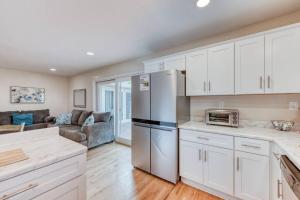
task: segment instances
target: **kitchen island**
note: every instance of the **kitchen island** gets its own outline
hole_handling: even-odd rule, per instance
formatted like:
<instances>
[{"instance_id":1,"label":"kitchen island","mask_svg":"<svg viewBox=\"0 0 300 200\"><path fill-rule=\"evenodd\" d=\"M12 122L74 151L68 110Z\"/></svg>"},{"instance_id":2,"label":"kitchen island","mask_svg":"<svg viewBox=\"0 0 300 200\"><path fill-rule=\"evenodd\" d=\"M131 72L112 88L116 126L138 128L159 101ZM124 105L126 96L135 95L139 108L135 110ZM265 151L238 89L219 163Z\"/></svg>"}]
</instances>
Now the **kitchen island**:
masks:
<instances>
[{"instance_id":1,"label":"kitchen island","mask_svg":"<svg viewBox=\"0 0 300 200\"><path fill-rule=\"evenodd\" d=\"M87 148L84 146L76 143L60 136L58 128L54 127L55 128L50 128L24 132L8 134L0 136L0 152L6 152L16 149L20 149L24 152L28 159L8 165L0 167L0 200L11 199L20 199L24 200L29 199L38 199L49 200L53 199L74 200L86 200L86 179L85 175L86 169L86 156Z\"/></svg>"}]
</instances>

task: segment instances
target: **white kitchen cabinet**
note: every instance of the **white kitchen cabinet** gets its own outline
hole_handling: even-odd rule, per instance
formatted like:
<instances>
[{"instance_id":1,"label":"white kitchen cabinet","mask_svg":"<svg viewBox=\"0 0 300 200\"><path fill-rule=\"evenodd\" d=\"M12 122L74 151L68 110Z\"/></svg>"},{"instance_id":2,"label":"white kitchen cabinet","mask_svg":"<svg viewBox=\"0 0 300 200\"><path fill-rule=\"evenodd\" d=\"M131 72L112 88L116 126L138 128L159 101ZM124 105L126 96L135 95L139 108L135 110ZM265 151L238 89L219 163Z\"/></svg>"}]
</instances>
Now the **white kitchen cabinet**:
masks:
<instances>
[{"instance_id":1,"label":"white kitchen cabinet","mask_svg":"<svg viewBox=\"0 0 300 200\"><path fill-rule=\"evenodd\" d=\"M270 170L269 165L269 157L248 153L237 151L235 151L235 169L236 167L235 174L235 196L244 200L269 200L269 190L270 192L269 186L270 178L269 174Z\"/></svg>"},{"instance_id":2,"label":"white kitchen cabinet","mask_svg":"<svg viewBox=\"0 0 300 200\"><path fill-rule=\"evenodd\" d=\"M300 72L300 58L299 54L300 50L300 27L291 28L268 34L266 34L266 93L300 93L300 80L299 76Z\"/></svg>"},{"instance_id":3,"label":"white kitchen cabinet","mask_svg":"<svg viewBox=\"0 0 300 200\"><path fill-rule=\"evenodd\" d=\"M186 65L187 63L186 70L186 91L188 96L204 95L207 94L208 90L207 73L207 50L200 50L187 55L186 60Z\"/></svg>"},{"instance_id":4,"label":"white kitchen cabinet","mask_svg":"<svg viewBox=\"0 0 300 200\"><path fill-rule=\"evenodd\" d=\"M167 70L180 70L182 71L186 69L186 60L185 55L178 55L176 56L172 56L153 61L149 61L144 63L144 72L146 73L150 73L162 71Z\"/></svg>"},{"instance_id":5,"label":"white kitchen cabinet","mask_svg":"<svg viewBox=\"0 0 300 200\"><path fill-rule=\"evenodd\" d=\"M168 58L163 61L164 65L164 70L172 70L174 69L183 71L186 70L186 57L183 55L179 56L176 56Z\"/></svg>"},{"instance_id":6,"label":"white kitchen cabinet","mask_svg":"<svg viewBox=\"0 0 300 200\"><path fill-rule=\"evenodd\" d=\"M279 147L275 144L272 145L271 156L271 181L270 185L271 193L271 199L274 200L282 200L282 175L280 165L280 157L283 153Z\"/></svg>"},{"instance_id":7,"label":"white kitchen cabinet","mask_svg":"<svg viewBox=\"0 0 300 200\"><path fill-rule=\"evenodd\" d=\"M226 44L214 47L208 49L208 90L210 95L233 95L234 93L234 44L232 43L228 43L230 44Z\"/></svg>"},{"instance_id":8,"label":"white kitchen cabinet","mask_svg":"<svg viewBox=\"0 0 300 200\"><path fill-rule=\"evenodd\" d=\"M264 36L255 37L246 39L235 42L235 90L236 94L264 94L264 83L265 77L264 73L265 67L265 41Z\"/></svg>"},{"instance_id":9,"label":"white kitchen cabinet","mask_svg":"<svg viewBox=\"0 0 300 200\"><path fill-rule=\"evenodd\" d=\"M180 160L180 176L191 180L201 184L203 183L203 145L191 142L180 140L180 156L179 154Z\"/></svg>"},{"instance_id":10,"label":"white kitchen cabinet","mask_svg":"<svg viewBox=\"0 0 300 200\"><path fill-rule=\"evenodd\" d=\"M233 195L234 187L233 178L234 180L233 159L233 150L226 149L209 146L205 145L204 148L204 184L209 187L214 189L225 193L231 195Z\"/></svg>"},{"instance_id":11,"label":"white kitchen cabinet","mask_svg":"<svg viewBox=\"0 0 300 200\"><path fill-rule=\"evenodd\" d=\"M33 199L34 200L86 200L86 179L85 175L84 175L70 181L61 185L56 188Z\"/></svg>"},{"instance_id":12,"label":"white kitchen cabinet","mask_svg":"<svg viewBox=\"0 0 300 200\"><path fill-rule=\"evenodd\" d=\"M156 62L145 63L144 68L145 73L151 73L160 71L164 70L164 67L163 62L159 61L154 61Z\"/></svg>"}]
</instances>

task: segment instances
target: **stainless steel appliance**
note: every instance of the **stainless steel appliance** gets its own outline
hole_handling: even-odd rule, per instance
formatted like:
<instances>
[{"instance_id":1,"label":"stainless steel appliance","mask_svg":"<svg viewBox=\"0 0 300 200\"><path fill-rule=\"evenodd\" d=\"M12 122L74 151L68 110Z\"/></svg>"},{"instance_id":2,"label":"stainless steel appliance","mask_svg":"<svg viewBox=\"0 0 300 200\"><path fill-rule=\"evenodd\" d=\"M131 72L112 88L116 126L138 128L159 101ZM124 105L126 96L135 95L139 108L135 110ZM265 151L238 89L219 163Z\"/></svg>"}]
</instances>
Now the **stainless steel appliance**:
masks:
<instances>
[{"instance_id":1,"label":"stainless steel appliance","mask_svg":"<svg viewBox=\"0 0 300 200\"><path fill-rule=\"evenodd\" d=\"M185 96L185 73L181 71L171 70L169 71L157 72L155 73L132 77L132 163L134 167L138 168L157 176L174 183L178 182L178 124L189 121L190 115L190 98Z\"/></svg>"},{"instance_id":2,"label":"stainless steel appliance","mask_svg":"<svg viewBox=\"0 0 300 200\"><path fill-rule=\"evenodd\" d=\"M205 111L205 116L206 124L215 125L219 125L233 127L238 127L239 125L239 111L234 109L209 109Z\"/></svg>"},{"instance_id":3,"label":"stainless steel appliance","mask_svg":"<svg viewBox=\"0 0 300 200\"><path fill-rule=\"evenodd\" d=\"M281 157L281 162L282 180L283 178L282 185L282 192L283 200L296 200L300 199L300 170L289 160L287 156L283 155Z\"/></svg>"}]
</instances>

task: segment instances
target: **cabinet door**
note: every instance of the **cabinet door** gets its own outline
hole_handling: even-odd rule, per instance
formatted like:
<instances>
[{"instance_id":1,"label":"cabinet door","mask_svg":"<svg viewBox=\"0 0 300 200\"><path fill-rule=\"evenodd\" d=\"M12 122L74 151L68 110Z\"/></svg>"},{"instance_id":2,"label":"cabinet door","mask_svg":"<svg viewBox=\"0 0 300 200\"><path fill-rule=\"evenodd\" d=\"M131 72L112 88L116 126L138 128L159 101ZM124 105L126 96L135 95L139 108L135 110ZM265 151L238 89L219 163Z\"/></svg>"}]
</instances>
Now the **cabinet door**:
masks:
<instances>
[{"instance_id":1,"label":"cabinet door","mask_svg":"<svg viewBox=\"0 0 300 200\"><path fill-rule=\"evenodd\" d=\"M183 71L184 70L186 69L186 60L184 55L180 56L178 56L169 58L165 60L164 61L164 70L170 70L174 69Z\"/></svg>"},{"instance_id":2,"label":"cabinet door","mask_svg":"<svg viewBox=\"0 0 300 200\"><path fill-rule=\"evenodd\" d=\"M187 54L186 60L187 64L186 69L186 85L187 95L190 96L203 95L207 94L208 89L207 76L207 50L202 50L200 51L194 52L188 55Z\"/></svg>"},{"instance_id":3,"label":"cabinet door","mask_svg":"<svg viewBox=\"0 0 300 200\"><path fill-rule=\"evenodd\" d=\"M234 93L234 43L229 43L231 44L227 44L211 48L208 51L208 90L211 95L233 95Z\"/></svg>"},{"instance_id":4,"label":"cabinet door","mask_svg":"<svg viewBox=\"0 0 300 200\"><path fill-rule=\"evenodd\" d=\"M205 185L216 190L221 191L230 195L233 195L233 191L234 185L233 180L234 174L233 170L234 166L233 165L234 159L233 154L233 150L218 148L210 146L204 146L204 185Z\"/></svg>"},{"instance_id":5,"label":"cabinet door","mask_svg":"<svg viewBox=\"0 0 300 200\"><path fill-rule=\"evenodd\" d=\"M145 74L146 73L151 73L160 71L164 70L163 67L163 66L162 62L154 62L152 63L146 63L144 67Z\"/></svg>"},{"instance_id":6,"label":"cabinet door","mask_svg":"<svg viewBox=\"0 0 300 200\"><path fill-rule=\"evenodd\" d=\"M270 183L271 189L271 199L274 200L282 200L282 175L280 165L280 156L283 154L281 150L277 145L273 144L272 146L271 163L271 185Z\"/></svg>"},{"instance_id":7,"label":"cabinet door","mask_svg":"<svg viewBox=\"0 0 300 200\"><path fill-rule=\"evenodd\" d=\"M236 94L260 94L264 93L264 75L265 57L265 53L264 46L265 48L264 36L258 36L260 37L251 38L239 41L235 43L235 78Z\"/></svg>"},{"instance_id":8,"label":"cabinet door","mask_svg":"<svg viewBox=\"0 0 300 200\"><path fill-rule=\"evenodd\" d=\"M296 27L298 28L294 28L273 33L266 35L266 93L300 93L300 80L299 76L300 72L300 58L299 54L300 50L300 27Z\"/></svg>"},{"instance_id":9,"label":"cabinet door","mask_svg":"<svg viewBox=\"0 0 300 200\"><path fill-rule=\"evenodd\" d=\"M239 198L246 200L268 200L269 198L269 158L264 156L236 151L235 153L236 163L235 186L235 190L236 194L235 195Z\"/></svg>"},{"instance_id":10,"label":"cabinet door","mask_svg":"<svg viewBox=\"0 0 300 200\"><path fill-rule=\"evenodd\" d=\"M179 146L180 152L179 156L180 164L180 176L191 180L201 184L203 183L203 161L202 163L203 157L203 152L202 145L196 143L180 140L180 148Z\"/></svg>"}]
</instances>

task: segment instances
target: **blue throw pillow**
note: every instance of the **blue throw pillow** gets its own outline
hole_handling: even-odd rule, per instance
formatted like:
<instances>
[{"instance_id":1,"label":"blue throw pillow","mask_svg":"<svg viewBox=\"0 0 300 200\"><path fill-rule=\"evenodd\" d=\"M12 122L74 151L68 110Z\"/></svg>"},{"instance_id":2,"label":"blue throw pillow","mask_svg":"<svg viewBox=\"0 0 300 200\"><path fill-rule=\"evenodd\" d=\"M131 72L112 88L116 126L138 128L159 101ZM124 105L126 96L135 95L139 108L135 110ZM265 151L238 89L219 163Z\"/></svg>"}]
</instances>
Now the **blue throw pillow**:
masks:
<instances>
[{"instance_id":1,"label":"blue throw pillow","mask_svg":"<svg viewBox=\"0 0 300 200\"><path fill-rule=\"evenodd\" d=\"M55 125L62 125L66 124L67 125L71 124L71 121L72 113L64 113L60 114L57 116Z\"/></svg>"},{"instance_id":2,"label":"blue throw pillow","mask_svg":"<svg viewBox=\"0 0 300 200\"><path fill-rule=\"evenodd\" d=\"M83 132L84 126L86 126L94 124L95 119L94 118L93 114L91 115L86 119L81 128L81 132Z\"/></svg>"},{"instance_id":3,"label":"blue throw pillow","mask_svg":"<svg viewBox=\"0 0 300 200\"><path fill-rule=\"evenodd\" d=\"M13 113L12 118L13 116L13 125L23 125L21 124L25 123L25 126L29 126L33 124L33 114L31 113L25 114L21 114Z\"/></svg>"}]
</instances>

